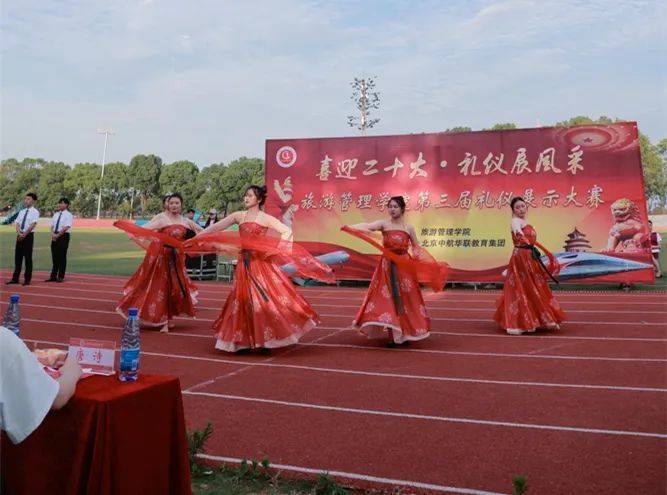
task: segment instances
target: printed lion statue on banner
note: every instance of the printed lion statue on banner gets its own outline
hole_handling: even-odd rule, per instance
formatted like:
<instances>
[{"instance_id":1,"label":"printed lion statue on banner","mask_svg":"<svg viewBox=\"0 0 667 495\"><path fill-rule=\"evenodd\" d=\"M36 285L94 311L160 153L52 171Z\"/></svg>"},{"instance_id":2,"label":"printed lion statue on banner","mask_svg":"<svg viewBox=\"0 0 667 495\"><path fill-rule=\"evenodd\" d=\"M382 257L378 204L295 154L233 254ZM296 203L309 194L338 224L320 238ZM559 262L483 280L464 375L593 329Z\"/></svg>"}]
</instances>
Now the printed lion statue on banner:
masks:
<instances>
[{"instance_id":1,"label":"printed lion statue on banner","mask_svg":"<svg viewBox=\"0 0 667 495\"><path fill-rule=\"evenodd\" d=\"M615 222L610 230L608 241L605 252L630 253L642 253L646 251L646 242L648 238L648 229L641 217L640 211L637 205L632 201L626 198L620 198L611 205L611 211Z\"/></svg>"}]
</instances>

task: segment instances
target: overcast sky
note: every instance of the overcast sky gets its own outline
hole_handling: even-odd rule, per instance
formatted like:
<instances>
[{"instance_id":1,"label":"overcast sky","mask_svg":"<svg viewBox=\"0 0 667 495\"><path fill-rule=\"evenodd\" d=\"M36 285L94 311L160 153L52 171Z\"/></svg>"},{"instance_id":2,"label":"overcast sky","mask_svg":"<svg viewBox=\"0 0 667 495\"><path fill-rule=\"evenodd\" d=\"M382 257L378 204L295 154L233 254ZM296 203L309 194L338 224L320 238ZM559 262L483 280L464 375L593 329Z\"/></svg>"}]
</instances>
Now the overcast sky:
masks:
<instances>
[{"instance_id":1,"label":"overcast sky","mask_svg":"<svg viewBox=\"0 0 667 495\"><path fill-rule=\"evenodd\" d=\"M638 120L640 129L655 141L667 136L667 9L664 1L536 0L475 1L281 1L86 0L72 1L2 0L2 157L39 157L71 163L101 160L103 138L95 129L108 126L118 133L110 139L107 161L127 161L137 153L157 153L166 162L189 158L202 167L214 162L228 162L240 156L264 156L264 139L354 135L345 118L354 111L349 83L356 76L376 76L381 98L380 123L371 134L434 132L462 124L476 129L511 120L523 128L544 125L581 114Z\"/></svg>"}]
</instances>

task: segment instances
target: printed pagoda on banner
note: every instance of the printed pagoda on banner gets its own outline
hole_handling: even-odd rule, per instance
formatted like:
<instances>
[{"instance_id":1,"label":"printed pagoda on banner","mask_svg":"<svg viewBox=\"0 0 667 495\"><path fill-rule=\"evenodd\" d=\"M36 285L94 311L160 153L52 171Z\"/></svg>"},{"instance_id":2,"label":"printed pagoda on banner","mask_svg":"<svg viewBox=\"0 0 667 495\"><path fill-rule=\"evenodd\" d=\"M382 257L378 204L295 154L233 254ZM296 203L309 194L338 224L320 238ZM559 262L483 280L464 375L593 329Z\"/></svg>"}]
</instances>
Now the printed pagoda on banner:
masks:
<instances>
[{"instance_id":1,"label":"printed pagoda on banner","mask_svg":"<svg viewBox=\"0 0 667 495\"><path fill-rule=\"evenodd\" d=\"M587 238L585 234L581 232L575 227L573 231L567 235L567 238L563 247L566 252L586 252L591 250L591 245Z\"/></svg>"}]
</instances>

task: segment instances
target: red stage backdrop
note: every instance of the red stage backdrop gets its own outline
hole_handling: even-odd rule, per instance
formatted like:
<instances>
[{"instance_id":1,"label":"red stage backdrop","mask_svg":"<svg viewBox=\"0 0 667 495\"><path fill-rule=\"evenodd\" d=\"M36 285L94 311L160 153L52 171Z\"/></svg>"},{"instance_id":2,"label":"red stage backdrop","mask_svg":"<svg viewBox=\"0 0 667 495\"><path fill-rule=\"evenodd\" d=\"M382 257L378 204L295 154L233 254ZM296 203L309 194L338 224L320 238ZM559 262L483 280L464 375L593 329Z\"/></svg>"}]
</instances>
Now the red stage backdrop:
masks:
<instances>
[{"instance_id":1,"label":"red stage backdrop","mask_svg":"<svg viewBox=\"0 0 667 495\"><path fill-rule=\"evenodd\" d=\"M341 250L349 253L349 260L335 269L340 279L369 279L375 264L373 248L339 230L342 225L375 220L387 216L386 205L390 196L402 194L407 203L406 220L415 226L421 245L452 267L450 281L500 281L512 251L509 202L513 196L522 195L530 206L528 220L537 230L540 241L554 253L562 253L563 279L587 282L614 281L653 282L650 255L646 249L647 220L637 126L633 121L613 124L457 133L439 133L370 137L266 140L266 182L269 189L267 211L293 226L296 240L303 242L317 255Z\"/></svg>"}]
</instances>

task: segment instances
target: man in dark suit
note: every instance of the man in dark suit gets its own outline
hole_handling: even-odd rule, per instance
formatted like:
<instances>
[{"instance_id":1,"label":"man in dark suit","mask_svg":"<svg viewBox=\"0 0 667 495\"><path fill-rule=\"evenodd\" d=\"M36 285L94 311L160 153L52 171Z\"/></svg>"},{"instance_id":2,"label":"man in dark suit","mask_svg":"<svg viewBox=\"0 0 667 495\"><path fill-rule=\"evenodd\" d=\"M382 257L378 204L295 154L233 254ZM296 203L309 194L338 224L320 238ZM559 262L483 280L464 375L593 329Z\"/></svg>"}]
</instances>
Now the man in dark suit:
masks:
<instances>
[{"instance_id":1,"label":"man in dark suit","mask_svg":"<svg viewBox=\"0 0 667 495\"><path fill-rule=\"evenodd\" d=\"M24 207L19 213L14 222L17 234L15 248L15 269L12 278L7 284L18 284L23 262L25 258L24 285L30 285L32 273L32 255L34 240L34 230L39 219L39 211L33 206L37 200L37 195L33 193L28 193L24 199Z\"/></svg>"}]
</instances>

